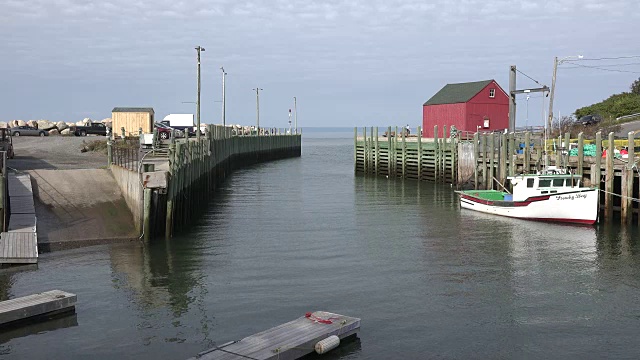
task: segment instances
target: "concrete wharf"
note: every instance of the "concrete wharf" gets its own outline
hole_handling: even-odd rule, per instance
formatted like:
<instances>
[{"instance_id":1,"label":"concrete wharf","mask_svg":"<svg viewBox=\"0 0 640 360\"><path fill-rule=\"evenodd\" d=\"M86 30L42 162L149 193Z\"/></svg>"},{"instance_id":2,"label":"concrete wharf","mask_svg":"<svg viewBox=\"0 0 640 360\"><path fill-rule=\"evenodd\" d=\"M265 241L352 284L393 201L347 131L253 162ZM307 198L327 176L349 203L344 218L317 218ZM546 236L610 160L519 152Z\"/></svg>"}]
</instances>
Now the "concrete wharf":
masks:
<instances>
[{"instance_id":1,"label":"concrete wharf","mask_svg":"<svg viewBox=\"0 0 640 360\"><path fill-rule=\"evenodd\" d=\"M35 320L46 317L74 311L77 299L77 295L58 290L53 290L45 292L31 295L0 302L0 325L5 326L17 323L18 322L28 320Z\"/></svg>"},{"instance_id":2,"label":"concrete wharf","mask_svg":"<svg viewBox=\"0 0 640 360\"><path fill-rule=\"evenodd\" d=\"M244 359L263 360L282 360L297 359L316 351L316 344L320 341L334 335L341 339L356 335L360 328L360 319L323 311L316 311L294 320L248 337L238 341L233 341L202 352L189 360L240 360Z\"/></svg>"}]
</instances>

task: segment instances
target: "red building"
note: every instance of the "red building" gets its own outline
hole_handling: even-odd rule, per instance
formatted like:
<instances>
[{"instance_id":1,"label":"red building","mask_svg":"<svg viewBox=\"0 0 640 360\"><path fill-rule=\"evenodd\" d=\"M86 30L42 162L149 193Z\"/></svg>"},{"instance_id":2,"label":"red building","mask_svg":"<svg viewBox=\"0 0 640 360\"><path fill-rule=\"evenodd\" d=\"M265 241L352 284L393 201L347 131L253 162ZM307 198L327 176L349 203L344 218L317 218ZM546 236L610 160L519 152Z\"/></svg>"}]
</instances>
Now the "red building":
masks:
<instances>
[{"instance_id":1,"label":"red building","mask_svg":"<svg viewBox=\"0 0 640 360\"><path fill-rule=\"evenodd\" d=\"M438 136L442 138L442 129L445 125L449 130L452 125L459 131L475 132L479 130L484 131L490 131L507 129L509 125L509 98L506 92L499 86L495 80L485 80L476 82L448 84L426 102L423 106L423 137L434 138L434 125L438 126Z\"/></svg>"}]
</instances>

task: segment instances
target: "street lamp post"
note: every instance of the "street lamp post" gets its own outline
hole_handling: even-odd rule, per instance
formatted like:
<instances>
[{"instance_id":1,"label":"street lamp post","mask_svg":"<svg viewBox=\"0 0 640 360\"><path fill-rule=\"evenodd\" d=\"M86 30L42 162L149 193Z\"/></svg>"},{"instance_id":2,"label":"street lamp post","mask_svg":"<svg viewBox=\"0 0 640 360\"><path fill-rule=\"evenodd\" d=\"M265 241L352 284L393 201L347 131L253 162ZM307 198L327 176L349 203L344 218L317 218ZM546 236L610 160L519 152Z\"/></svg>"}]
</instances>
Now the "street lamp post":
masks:
<instances>
[{"instance_id":1,"label":"street lamp post","mask_svg":"<svg viewBox=\"0 0 640 360\"><path fill-rule=\"evenodd\" d=\"M196 133L196 137L199 142L200 139L200 105L201 83L201 74L200 70L201 64L201 52L206 50L200 46L195 47L197 54L197 99L196 110L197 116L196 114L197 122Z\"/></svg>"},{"instance_id":2,"label":"street lamp post","mask_svg":"<svg viewBox=\"0 0 640 360\"><path fill-rule=\"evenodd\" d=\"M257 133L259 136L259 128L260 130L259 121L259 91L261 91L264 89L257 87L254 89L256 92L256 121Z\"/></svg>"},{"instance_id":3,"label":"street lamp post","mask_svg":"<svg viewBox=\"0 0 640 360\"><path fill-rule=\"evenodd\" d=\"M525 131L529 130L528 129L528 119L529 113L528 108L528 104L530 97L528 94L526 97L526 114L525 127Z\"/></svg>"},{"instance_id":4,"label":"street lamp post","mask_svg":"<svg viewBox=\"0 0 640 360\"><path fill-rule=\"evenodd\" d=\"M222 72L222 122L223 126L226 126L226 109L225 104L226 106L225 99L225 77L227 74L222 66L220 68Z\"/></svg>"},{"instance_id":5,"label":"street lamp post","mask_svg":"<svg viewBox=\"0 0 640 360\"><path fill-rule=\"evenodd\" d=\"M296 134L297 134L298 130L297 123L297 99L294 95L294 126Z\"/></svg>"},{"instance_id":6,"label":"street lamp post","mask_svg":"<svg viewBox=\"0 0 640 360\"><path fill-rule=\"evenodd\" d=\"M554 57L554 66L552 78L552 83L550 93L548 120L548 127L551 128L551 126L553 115L553 106L555 87L556 81L557 67L563 63L564 61L577 59L581 59L583 58L582 54L577 56L568 56L558 60L558 57Z\"/></svg>"}]
</instances>

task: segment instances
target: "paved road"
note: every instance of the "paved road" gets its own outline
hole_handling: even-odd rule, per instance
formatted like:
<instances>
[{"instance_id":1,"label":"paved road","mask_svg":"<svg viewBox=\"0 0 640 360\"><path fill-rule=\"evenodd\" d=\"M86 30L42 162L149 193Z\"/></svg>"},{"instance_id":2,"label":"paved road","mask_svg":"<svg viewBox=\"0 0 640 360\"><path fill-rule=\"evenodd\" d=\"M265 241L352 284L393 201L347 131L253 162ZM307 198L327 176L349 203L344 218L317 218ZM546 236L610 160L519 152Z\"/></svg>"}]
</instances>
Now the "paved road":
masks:
<instances>
[{"instance_id":1,"label":"paved road","mask_svg":"<svg viewBox=\"0 0 640 360\"><path fill-rule=\"evenodd\" d=\"M15 158L8 161L8 166L20 170L45 169L93 169L107 166L107 160L106 153L100 152L90 152L82 153L83 142L89 142L95 140L103 140L104 137L89 136L85 137L62 136L34 137L28 137L22 136L13 138Z\"/></svg>"},{"instance_id":2,"label":"paved road","mask_svg":"<svg viewBox=\"0 0 640 360\"><path fill-rule=\"evenodd\" d=\"M626 139L628 132L632 131L636 133L636 139L640 138L640 120L639 120L631 122L622 124L621 125L621 130L615 134L617 135L615 136L625 137Z\"/></svg>"}]
</instances>

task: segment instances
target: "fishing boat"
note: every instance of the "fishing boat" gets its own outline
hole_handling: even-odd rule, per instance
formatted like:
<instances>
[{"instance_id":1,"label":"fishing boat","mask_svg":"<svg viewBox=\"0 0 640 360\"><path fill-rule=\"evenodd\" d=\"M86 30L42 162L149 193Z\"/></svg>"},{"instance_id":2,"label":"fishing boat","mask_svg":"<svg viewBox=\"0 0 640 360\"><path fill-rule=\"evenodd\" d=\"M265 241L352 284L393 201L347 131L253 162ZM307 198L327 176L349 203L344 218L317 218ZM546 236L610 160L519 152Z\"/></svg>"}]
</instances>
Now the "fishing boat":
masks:
<instances>
[{"instance_id":1,"label":"fishing boat","mask_svg":"<svg viewBox=\"0 0 640 360\"><path fill-rule=\"evenodd\" d=\"M460 202L461 208L492 214L515 218L540 221L588 224L593 224L597 221L599 193L597 188L587 187L581 187L581 178L563 170L550 167L542 173L521 175L506 178L513 185L513 192L493 190L474 190L456 191L460 196Z\"/></svg>"}]
</instances>

